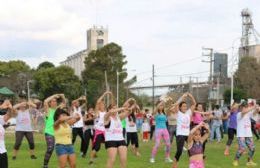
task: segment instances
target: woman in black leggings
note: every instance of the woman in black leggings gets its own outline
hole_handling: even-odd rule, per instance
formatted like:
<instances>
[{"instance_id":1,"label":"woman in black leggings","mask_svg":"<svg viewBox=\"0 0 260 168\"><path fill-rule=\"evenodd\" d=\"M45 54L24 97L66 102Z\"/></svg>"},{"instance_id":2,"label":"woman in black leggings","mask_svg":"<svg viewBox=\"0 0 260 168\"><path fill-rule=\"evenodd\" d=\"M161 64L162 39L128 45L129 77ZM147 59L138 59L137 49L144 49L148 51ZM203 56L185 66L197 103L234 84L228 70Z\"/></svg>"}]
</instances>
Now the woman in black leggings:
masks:
<instances>
[{"instance_id":1,"label":"woman in black leggings","mask_svg":"<svg viewBox=\"0 0 260 168\"><path fill-rule=\"evenodd\" d=\"M193 96L189 93L185 93L180 99L174 106L173 108L177 108L178 112L177 119L177 125L176 136L177 134L176 141L177 150L176 152L173 165L173 168L177 168L178 164L178 162L182 154L183 149L185 142L187 142L188 137L190 132L190 127L191 117L194 110L195 110L196 102ZM192 101L192 104L190 108L187 107L186 98L190 97Z\"/></svg>"},{"instance_id":2,"label":"woman in black leggings","mask_svg":"<svg viewBox=\"0 0 260 168\"><path fill-rule=\"evenodd\" d=\"M91 108L89 108L87 113L85 114L84 121L85 127L84 136L85 142L86 144L84 146L83 153L82 157L85 157L88 149L89 148L90 140L93 141L94 133L94 110L91 106Z\"/></svg>"}]
</instances>

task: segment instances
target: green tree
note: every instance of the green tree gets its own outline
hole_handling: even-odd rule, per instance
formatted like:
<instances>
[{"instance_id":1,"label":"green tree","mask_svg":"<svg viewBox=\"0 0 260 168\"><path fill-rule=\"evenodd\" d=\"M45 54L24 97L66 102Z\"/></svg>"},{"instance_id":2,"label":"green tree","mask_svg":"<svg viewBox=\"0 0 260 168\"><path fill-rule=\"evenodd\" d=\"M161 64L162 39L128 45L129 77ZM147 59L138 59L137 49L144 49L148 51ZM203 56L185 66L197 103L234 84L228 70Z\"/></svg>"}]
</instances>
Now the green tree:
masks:
<instances>
[{"instance_id":1,"label":"green tree","mask_svg":"<svg viewBox=\"0 0 260 168\"><path fill-rule=\"evenodd\" d=\"M126 56L122 54L122 48L118 45L114 43L111 43L97 50L91 51L88 56L85 60L85 69L82 73L82 78L84 83L87 87L88 100L89 104L95 104L96 99L106 90L105 77L105 72L107 73L107 77L110 89L111 89L114 94L116 93L116 79L117 75L116 72L122 72L124 73L120 73L119 80L121 93L120 91L120 98L121 96L122 91L124 88L123 81L127 78L127 73L122 71L126 71L127 70L122 68L127 64L127 61L125 61Z\"/></svg>"},{"instance_id":2,"label":"green tree","mask_svg":"<svg viewBox=\"0 0 260 168\"><path fill-rule=\"evenodd\" d=\"M41 63L40 63L37 68L37 70L44 69L56 67L55 66L53 63L46 61Z\"/></svg>"},{"instance_id":3,"label":"green tree","mask_svg":"<svg viewBox=\"0 0 260 168\"><path fill-rule=\"evenodd\" d=\"M6 76L10 75L14 73L24 72L28 72L32 69L24 62L19 60L15 61L10 61L8 62L0 61L0 76Z\"/></svg>"},{"instance_id":4,"label":"green tree","mask_svg":"<svg viewBox=\"0 0 260 168\"><path fill-rule=\"evenodd\" d=\"M241 90L245 91L247 97L256 98L256 99L260 99L260 65L254 57L243 57L240 61L238 69L235 74L234 79L235 83L235 87L238 88L243 89Z\"/></svg>"},{"instance_id":5,"label":"green tree","mask_svg":"<svg viewBox=\"0 0 260 168\"><path fill-rule=\"evenodd\" d=\"M34 89L41 99L45 99L47 97L57 93L64 93L69 100L75 99L76 98L83 94L82 87L81 83L78 77L74 74L74 70L72 68L65 66L60 66L58 67L49 68L45 69L41 69L34 74L33 78L35 82L34 83Z\"/></svg>"},{"instance_id":6,"label":"green tree","mask_svg":"<svg viewBox=\"0 0 260 168\"><path fill-rule=\"evenodd\" d=\"M234 88L233 93L233 98L235 102L240 102L241 99L245 99L247 98L246 96L246 92L238 88ZM223 96L224 98L225 103L228 104L230 103L231 95L231 89L226 89Z\"/></svg>"}]
</instances>

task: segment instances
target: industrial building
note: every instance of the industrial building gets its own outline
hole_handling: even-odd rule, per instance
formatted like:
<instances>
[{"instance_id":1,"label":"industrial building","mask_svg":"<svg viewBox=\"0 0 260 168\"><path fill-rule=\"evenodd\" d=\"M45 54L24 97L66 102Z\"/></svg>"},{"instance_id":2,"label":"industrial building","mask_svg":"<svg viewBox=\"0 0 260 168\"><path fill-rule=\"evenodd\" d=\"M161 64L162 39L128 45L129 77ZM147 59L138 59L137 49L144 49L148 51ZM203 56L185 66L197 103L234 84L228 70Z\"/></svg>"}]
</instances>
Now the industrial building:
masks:
<instances>
[{"instance_id":1,"label":"industrial building","mask_svg":"<svg viewBox=\"0 0 260 168\"><path fill-rule=\"evenodd\" d=\"M85 68L85 67L84 63L85 59L92 50L96 50L103 47L104 45L108 44L108 29L101 26L94 26L88 30L87 31L87 44L86 49L83 50L69 56L67 58L65 61L61 62L61 65L65 65L70 67L75 70L75 74L81 78L81 73Z\"/></svg>"}]
</instances>

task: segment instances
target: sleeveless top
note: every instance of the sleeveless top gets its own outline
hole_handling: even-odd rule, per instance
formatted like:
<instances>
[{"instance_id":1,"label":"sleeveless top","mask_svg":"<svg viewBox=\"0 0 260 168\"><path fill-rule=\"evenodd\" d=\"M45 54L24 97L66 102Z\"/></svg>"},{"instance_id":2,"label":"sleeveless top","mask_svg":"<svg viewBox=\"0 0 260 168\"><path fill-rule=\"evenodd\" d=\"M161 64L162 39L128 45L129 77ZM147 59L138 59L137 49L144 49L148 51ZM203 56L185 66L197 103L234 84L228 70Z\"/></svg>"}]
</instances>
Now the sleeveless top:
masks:
<instances>
[{"instance_id":1,"label":"sleeveless top","mask_svg":"<svg viewBox=\"0 0 260 168\"><path fill-rule=\"evenodd\" d=\"M106 143L108 141L122 141L124 140L123 133L123 129L120 118L119 117L118 115L116 118L110 117L110 123L106 126L105 133L105 139Z\"/></svg>"},{"instance_id":2,"label":"sleeveless top","mask_svg":"<svg viewBox=\"0 0 260 168\"><path fill-rule=\"evenodd\" d=\"M105 131L104 122L104 117L106 113L107 112L99 112L99 117L95 119L95 123L94 128L95 130L104 131Z\"/></svg>"},{"instance_id":3,"label":"sleeveless top","mask_svg":"<svg viewBox=\"0 0 260 168\"><path fill-rule=\"evenodd\" d=\"M82 110L80 107L76 108L77 107L73 107L73 115L79 114L78 115L80 116L80 120L73 124L75 125L71 126L74 128L82 128L84 124L83 123L83 117L81 112Z\"/></svg>"},{"instance_id":4,"label":"sleeveless top","mask_svg":"<svg viewBox=\"0 0 260 168\"><path fill-rule=\"evenodd\" d=\"M177 113L174 114L172 113L167 117L168 121L168 125L175 126L177 125Z\"/></svg>"},{"instance_id":5,"label":"sleeveless top","mask_svg":"<svg viewBox=\"0 0 260 168\"><path fill-rule=\"evenodd\" d=\"M203 144L200 142L196 142L194 141L192 146L188 151L188 153L190 157L195 155L202 154L203 154Z\"/></svg>"},{"instance_id":6,"label":"sleeveless top","mask_svg":"<svg viewBox=\"0 0 260 168\"><path fill-rule=\"evenodd\" d=\"M49 107L48 116L45 117L45 133L53 136L54 134L54 116L56 109L50 108Z\"/></svg>"},{"instance_id":7,"label":"sleeveless top","mask_svg":"<svg viewBox=\"0 0 260 168\"><path fill-rule=\"evenodd\" d=\"M165 114L157 114L155 117L155 124L156 122L155 128L158 129L166 129L167 128L166 123L167 122L167 118Z\"/></svg>"},{"instance_id":8,"label":"sleeveless top","mask_svg":"<svg viewBox=\"0 0 260 168\"><path fill-rule=\"evenodd\" d=\"M72 130L69 124L65 123L61 124L60 124L58 129L54 129L55 142L56 144L67 145L71 145L72 143Z\"/></svg>"},{"instance_id":9,"label":"sleeveless top","mask_svg":"<svg viewBox=\"0 0 260 168\"><path fill-rule=\"evenodd\" d=\"M16 117L16 126L15 131L20 131L31 132L33 131L31 119L31 115L29 111L30 110L21 111L19 110Z\"/></svg>"}]
</instances>

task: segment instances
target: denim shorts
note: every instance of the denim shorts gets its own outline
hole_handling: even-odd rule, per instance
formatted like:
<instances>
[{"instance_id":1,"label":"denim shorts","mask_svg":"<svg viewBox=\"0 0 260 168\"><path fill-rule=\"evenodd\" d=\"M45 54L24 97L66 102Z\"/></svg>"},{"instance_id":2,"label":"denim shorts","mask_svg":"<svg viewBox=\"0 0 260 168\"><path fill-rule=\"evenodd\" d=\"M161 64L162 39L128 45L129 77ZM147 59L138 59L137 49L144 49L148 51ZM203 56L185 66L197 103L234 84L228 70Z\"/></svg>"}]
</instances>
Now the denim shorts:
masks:
<instances>
[{"instance_id":1,"label":"denim shorts","mask_svg":"<svg viewBox=\"0 0 260 168\"><path fill-rule=\"evenodd\" d=\"M56 144L55 147L57 156L66 155L71 155L75 153L74 150L73 144L72 146L71 144L69 145Z\"/></svg>"}]
</instances>

